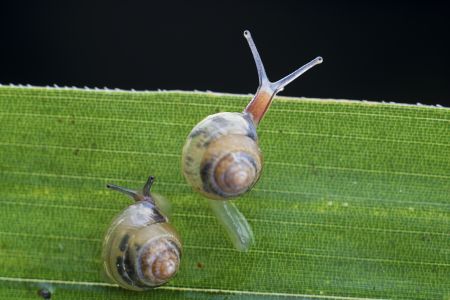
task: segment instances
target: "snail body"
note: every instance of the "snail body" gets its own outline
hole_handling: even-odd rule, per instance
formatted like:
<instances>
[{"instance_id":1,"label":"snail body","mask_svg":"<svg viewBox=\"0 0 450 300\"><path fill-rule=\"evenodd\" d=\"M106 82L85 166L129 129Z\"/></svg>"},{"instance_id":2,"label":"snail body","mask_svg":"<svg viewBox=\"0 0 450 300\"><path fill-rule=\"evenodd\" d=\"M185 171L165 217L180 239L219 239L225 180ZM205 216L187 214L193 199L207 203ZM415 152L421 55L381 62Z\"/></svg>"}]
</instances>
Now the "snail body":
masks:
<instances>
[{"instance_id":1,"label":"snail body","mask_svg":"<svg viewBox=\"0 0 450 300\"><path fill-rule=\"evenodd\" d=\"M287 85L309 69L322 62L322 58L318 57L280 80L275 82L270 82L267 76L261 59L249 31L245 31L244 35L251 49L257 68L259 80L259 87L254 97L241 114L229 112L215 114L207 117L194 127L188 136L182 152L182 167L185 178L192 187L208 198L218 200L225 200L242 195L251 189L259 179L263 165L262 155L258 145L258 139L256 128L268 109L275 95Z\"/></svg>"},{"instance_id":2,"label":"snail body","mask_svg":"<svg viewBox=\"0 0 450 300\"><path fill-rule=\"evenodd\" d=\"M162 213L149 193L154 177L150 177L144 188L143 194L114 185L108 185L109 188L122 192L133 198L136 202L125 209L113 220L105 236L102 255L105 273L113 282L126 289L140 291L150 289L162 285L175 276L179 268L182 251L182 246L180 238L174 227L168 223L167 217Z\"/></svg>"}]
</instances>

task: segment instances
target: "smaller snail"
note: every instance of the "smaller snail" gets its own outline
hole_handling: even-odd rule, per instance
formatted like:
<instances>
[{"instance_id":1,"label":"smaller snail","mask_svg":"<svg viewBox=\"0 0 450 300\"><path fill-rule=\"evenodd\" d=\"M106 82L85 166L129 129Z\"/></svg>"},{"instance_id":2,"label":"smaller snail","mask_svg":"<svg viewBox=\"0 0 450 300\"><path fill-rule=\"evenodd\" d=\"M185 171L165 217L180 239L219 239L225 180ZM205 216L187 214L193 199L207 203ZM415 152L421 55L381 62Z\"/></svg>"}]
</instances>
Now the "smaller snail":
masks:
<instances>
[{"instance_id":1,"label":"smaller snail","mask_svg":"<svg viewBox=\"0 0 450 300\"><path fill-rule=\"evenodd\" d=\"M259 80L259 86L255 95L242 113L234 112L224 112L211 115L204 119L194 127L188 136L182 152L182 165L183 173L188 183L196 190L208 198L224 200L244 194L254 186L260 177L263 165L262 155L258 143L256 128L267 111L275 95L287 85L309 69L323 61L321 57L316 58L285 77L275 82L270 82L266 74L262 61L249 31L244 31L244 36L247 40L256 64Z\"/></svg>"},{"instance_id":2,"label":"smaller snail","mask_svg":"<svg viewBox=\"0 0 450 300\"><path fill-rule=\"evenodd\" d=\"M150 176L141 193L108 183L107 187L125 194L137 201L119 214L112 222L104 238L102 256L105 273L113 282L126 289L140 291L150 289L164 284L174 277L178 271L182 252L182 245L178 234L174 228L168 223L168 219L161 211L150 191L154 178Z\"/></svg>"}]
</instances>

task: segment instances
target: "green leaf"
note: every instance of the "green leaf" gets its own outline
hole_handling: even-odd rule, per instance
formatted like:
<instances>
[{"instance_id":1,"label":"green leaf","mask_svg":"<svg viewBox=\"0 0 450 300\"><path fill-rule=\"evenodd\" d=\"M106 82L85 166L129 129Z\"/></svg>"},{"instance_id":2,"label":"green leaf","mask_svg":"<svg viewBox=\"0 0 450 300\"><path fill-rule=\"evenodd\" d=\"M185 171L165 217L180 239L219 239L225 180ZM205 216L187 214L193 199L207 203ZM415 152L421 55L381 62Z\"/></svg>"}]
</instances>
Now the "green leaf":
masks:
<instances>
[{"instance_id":1,"label":"green leaf","mask_svg":"<svg viewBox=\"0 0 450 300\"><path fill-rule=\"evenodd\" d=\"M44 287L53 292L53 299L140 299L213 298L278 299L291 297L344 299L359 298L450 299L450 110L445 108L337 100L298 99L277 97L258 130L266 166L261 179L252 191L235 202L251 223L256 242L248 253L240 253L234 249L203 198L191 190L182 176L180 168L180 153L186 137L195 124L208 115L220 111L242 111L251 96L185 92L137 92L44 88L1 87L0 91L0 298L38 299L37 291ZM143 293L125 291L106 282L102 274L101 249L102 238L112 218L130 203L128 199L105 189L105 183L140 188L150 174L157 176L153 191L171 199L173 215L171 221L181 234L185 246L180 274L165 287Z\"/></svg>"}]
</instances>

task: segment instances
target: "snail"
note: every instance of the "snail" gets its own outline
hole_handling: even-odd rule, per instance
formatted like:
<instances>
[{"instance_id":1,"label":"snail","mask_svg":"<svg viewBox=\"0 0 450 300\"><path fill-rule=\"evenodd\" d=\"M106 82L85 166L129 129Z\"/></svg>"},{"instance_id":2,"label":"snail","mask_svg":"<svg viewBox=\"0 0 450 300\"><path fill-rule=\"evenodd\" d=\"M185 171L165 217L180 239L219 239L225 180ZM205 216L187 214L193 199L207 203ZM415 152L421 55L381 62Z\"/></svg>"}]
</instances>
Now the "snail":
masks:
<instances>
[{"instance_id":1,"label":"snail","mask_svg":"<svg viewBox=\"0 0 450 300\"><path fill-rule=\"evenodd\" d=\"M280 80L275 82L270 82L266 74L262 61L249 31L245 30L244 35L250 47L257 68L259 85L255 95L242 113L234 112L223 112L208 116L195 126L189 134L182 151L182 171L188 183L196 190L209 199L210 208L226 231L235 248L240 251L248 250L253 241L253 234L250 226L244 216L231 201L215 201L219 200L228 200L246 193L254 186L260 177L263 165L262 155L259 147L256 129L269 107L275 95L291 82L315 65L322 63L322 58L318 57Z\"/></svg>"},{"instance_id":2,"label":"snail","mask_svg":"<svg viewBox=\"0 0 450 300\"><path fill-rule=\"evenodd\" d=\"M155 177L150 176L141 193L108 183L107 187L125 194L137 202L124 209L112 222L104 238L102 255L104 269L107 277L122 288L139 291L150 289L164 284L174 277L178 271L182 252L182 245L178 234L174 228L168 223L168 219L161 211L150 191Z\"/></svg>"},{"instance_id":3,"label":"snail","mask_svg":"<svg viewBox=\"0 0 450 300\"><path fill-rule=\"evenodd\" d=\"M280 80L275 82L270 82L267 76L261 59L249 31L243 31L249 45L256 64L259 80L259 86L255 95L242 113L234 112L224 112L211 115L204 119L194 127L188 136L182 151L182 168L185 178L192 187L208 198L224 200L239 196L250 190L256 183L260 177L263 164L262 154L258 145L258 139L256 128L267 111L275 95L287 85L309 69L323 61L320 56Z\"/></svg>"}]
</instances>

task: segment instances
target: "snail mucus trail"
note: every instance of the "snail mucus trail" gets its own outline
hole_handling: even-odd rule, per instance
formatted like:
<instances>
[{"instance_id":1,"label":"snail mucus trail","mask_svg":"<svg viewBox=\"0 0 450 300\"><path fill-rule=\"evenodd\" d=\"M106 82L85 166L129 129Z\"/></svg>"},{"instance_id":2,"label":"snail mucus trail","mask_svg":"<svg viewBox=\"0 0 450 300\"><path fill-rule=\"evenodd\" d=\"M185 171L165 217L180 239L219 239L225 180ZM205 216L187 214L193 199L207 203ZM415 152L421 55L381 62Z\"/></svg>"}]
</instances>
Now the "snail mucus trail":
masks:
<instances>
[{"instance_id":1,"label":"snail mucus trail","mask_svg":"<svg viewBox=\"0 0 450 300\"><path fill-rule=\"evenodd\" d=\"M174 227L168 223L168 219L160 210L150 192L154 177L150 176L141 193L108 183L108 188L118 191L137 201L125 209L113 220L105 236L102 255L105 273L113 282L126 289L140 291L150 289L164 284L174 277L178 271L182 252L182 246L180 238Z\"/></svg>"},{"instance_id":2,"label":"snail mucus trail","mask_svg":"<svg viewBox=\"0 0 450 300\"><path fill-rule=\"evenodd\" d=\"M275 82L271 82L268 78L260 56L249 31L244 31L244 36L248 43L257 67L259 85L256 93L242 113L234 112L224 112L211 115L205 118L192 129L183 148L182 157L182 169L187 182L197 191L211 200L210 205L216 215L226 230L236 248L240 250L247 250L252 240L251 229L244 217L230 201L215 201L219 200L227 200L244 194L254 186L260 177L263 165L262 153L259 147L256 129L269 107L275 95L291 82L308 70L323 61L321 57L316 58L285 77Z\"/></svg>"}]
</instances>

